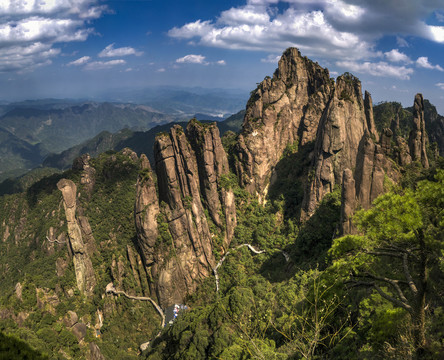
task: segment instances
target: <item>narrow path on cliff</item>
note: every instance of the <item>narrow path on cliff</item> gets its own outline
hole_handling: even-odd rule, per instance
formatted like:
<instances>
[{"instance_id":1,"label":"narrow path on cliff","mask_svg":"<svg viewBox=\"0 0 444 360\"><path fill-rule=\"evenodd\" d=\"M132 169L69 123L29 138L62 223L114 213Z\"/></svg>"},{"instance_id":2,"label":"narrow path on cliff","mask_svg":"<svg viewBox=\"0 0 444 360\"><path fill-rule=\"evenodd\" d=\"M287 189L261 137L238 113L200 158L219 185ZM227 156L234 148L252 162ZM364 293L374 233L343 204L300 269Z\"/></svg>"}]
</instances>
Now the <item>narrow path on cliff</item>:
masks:
<instances>
[{"instance_id":1,"label":"narrow path on cliff","mask_svg":"<svg viewBox=\"0 0 444 360\"><path fill-rule=\"evenodd\" d=\"M224 256L221 259L213 270L214 276L215 276L216 286L216 292L220 291L219 290L219 282L218 269L223 263L228 255L233 251L243 247L248 247L253 253L258 254L265 253L265 251L263 250L256 250L252 245L248 244L242 244L231 250L228 250Z\"/></svg>"},{"instance_id":2,"label":"narrow path on cliff","mask_svg":"<svg viewBox=\"0 0 444 360\"><path fill-rule=\"evenodd\" d=\"M116 290L112 282L106 286L106 290L105 291L107 294L122 295L128 298L128 299L142 301L150 301L157 311L161 317L161 328L157 335L154 338L154 339L160 336L161 332L165 325L165 315L162 309L161 308L152 298L148 297L132 296L123 291ZM145 349L147 348L149 344L152 340L148 342L141 345L145 345Z\"/></svg>"}]
</instances>

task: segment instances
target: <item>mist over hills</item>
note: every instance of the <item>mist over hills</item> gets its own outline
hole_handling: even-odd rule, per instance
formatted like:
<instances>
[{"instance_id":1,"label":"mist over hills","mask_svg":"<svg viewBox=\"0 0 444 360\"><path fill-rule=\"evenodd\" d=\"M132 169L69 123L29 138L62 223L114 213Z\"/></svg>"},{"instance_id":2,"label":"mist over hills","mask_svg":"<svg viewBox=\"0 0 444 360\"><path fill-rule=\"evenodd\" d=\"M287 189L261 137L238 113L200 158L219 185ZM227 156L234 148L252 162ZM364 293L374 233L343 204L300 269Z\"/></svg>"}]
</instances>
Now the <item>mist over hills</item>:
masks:
<instances>
[{"instance_id":1,"label":"mist over hills","mask_svg":"<svg viewBox=\"0 0 444 360\"><path fill-rule=\"evenodd\" d=\"M124 129L128 132L146 131L157 125L188 120L194 116L200 120L221 120L231 114L239 111L245 105L245 94L240 91L229 92L222 89L182 88L164 87L159 89L152 88L147 90L122 92L121 99L127 102L109 102L118 98L111 94L102 97L107 102L101 102L78 99L48 99L28 100L0 105L0 181L10 177L20 176L34 167L39 166L48 155L60 153L74 147L87 149L94 154L110 149L121 140L122 134L117 134L111 138L109 133L116 133ZM79 144L99 136L92 143L100 141L101 145L94 151L91 146ZM105 145L106 136L114 145Z\"/></svg>"}]
</instances>

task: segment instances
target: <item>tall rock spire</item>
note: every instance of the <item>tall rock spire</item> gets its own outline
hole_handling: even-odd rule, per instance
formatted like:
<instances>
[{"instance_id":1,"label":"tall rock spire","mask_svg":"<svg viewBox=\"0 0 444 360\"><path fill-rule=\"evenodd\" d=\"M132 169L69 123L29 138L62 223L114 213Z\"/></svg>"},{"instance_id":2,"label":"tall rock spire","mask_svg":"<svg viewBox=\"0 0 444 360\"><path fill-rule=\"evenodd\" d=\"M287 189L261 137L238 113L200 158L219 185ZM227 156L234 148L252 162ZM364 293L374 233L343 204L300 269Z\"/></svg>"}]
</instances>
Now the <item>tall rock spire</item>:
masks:
<instances>
[{"instance_id":1,"label":"tall rock spire","mask_svg":"<svg viewBox=\"0 0 444 360\"><path fill-rule=\"evenodd\" d=\"M285 51L272 78L268 77L264 79L252 93L247 105L242 131L238 139L236 155L238 159L236 169L240 182L250 193L258 195L261 202L265 198L274 168L281 158L287 146L295 144L303 145L315 139L319 122L330 98L332 86L328 71L300 54L296 48L290 48Z\"/></svg>"},{"instance_id":2,"label":"tall rock spire","mask_svg":"<svg viewBox=\"0 0 444 360\"><path fill-rule=\"evenodd\" d=\"M425 128L424 111L424 102L422 94L417 93L414 100L413 113L413 128L411 132L410 131L409 142L410 154L413 161L419 161L426 168L430 167L429 166L426 150L426 139L427 137Z\"/></svg>"}]
</instances>

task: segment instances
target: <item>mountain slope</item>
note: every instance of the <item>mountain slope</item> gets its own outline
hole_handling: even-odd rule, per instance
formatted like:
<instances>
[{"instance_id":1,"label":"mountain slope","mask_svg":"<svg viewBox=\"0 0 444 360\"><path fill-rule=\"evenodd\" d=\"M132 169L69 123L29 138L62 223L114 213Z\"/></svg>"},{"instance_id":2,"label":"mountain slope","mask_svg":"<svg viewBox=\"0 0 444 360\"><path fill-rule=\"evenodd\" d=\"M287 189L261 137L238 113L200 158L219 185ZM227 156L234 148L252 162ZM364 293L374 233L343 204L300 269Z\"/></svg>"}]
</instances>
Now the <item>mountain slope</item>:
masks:
<instances>
[{"instance_id":1,"label":"mountain slope","mask_svg":"<svg viewBox=\"0 0 444 360\"><path fill-rule=\"evenodd\" d=\"M444 304L440 292L444 277L439 255L444 248L442 228L444 161L430 150L425 129L426 103L420 93L414 97L411 121L404 134L385 128L379 131L369 92L362 93L360 80L348 73L331 80L328 71L291 48L283 54L273 78L268 77L251 93L240 134L228 133L223 142L217 124L190 120L186 126L176 125L154 136L154 160L151 166L148 158L127 148L117 152L107 151L94 158L84 154L75 160L71 170L42 179L23 193L0 197L0 330L28 341L34 348L55 358L124 359L294 359L304 358L343 359L411 358L418 352L437 359L444 351L441 336ZM138 147L149 144L148 133L138 132L136 138L130 137ZM419 305L422 315L414 315L409 304L424 292ZM420 347L410 334L419 332L429 341ZM103 134L103 144L110 144L108 134ZM162 328L165 317L171 323Z\"/></svg>"},{"instance_id":2,"label":"mountain slope","mask_svg":"<svg viewBox=\"0 0 444 360\"><path fill-rule=\"evenodd\" d=\"M43 161L44 157L48 152L38 144L36 145L32 145L26 141L22 140L7 130L0 127L0 181L1 181L9 177L13 177L18 176L32 168Z\"/></svg>"},{"instance_id":3,"label":"mountain slope","mask_svg":"<svg viewBox=\"0 0 444 360\"><path fill-rule=\"evenodd\" d=\"M113 134L108 132L104 132L91 139L90 139L59 154L53 154L48 156L43 162L43 166L48 167L53 167L61 169L65 169L71 166L74 159L83 154L88 153L94 157L105 151L112 150L119 151L126 147L130 148L135 151L139 155L143 153L147 155L151 163L154 164L154 158L153 151L155 136L161 132L168 131L174 125L179 125L186 128L186 122L176 122L163 125L157 125L145 132L132 131L128 129L122 130ZM236 132L240 130L245 111L242 110L236 114L231 116L225 120L216 123L222 135L229 130ZM206 123L209 121L202 121Z\"/></svg>"}]
</instances>

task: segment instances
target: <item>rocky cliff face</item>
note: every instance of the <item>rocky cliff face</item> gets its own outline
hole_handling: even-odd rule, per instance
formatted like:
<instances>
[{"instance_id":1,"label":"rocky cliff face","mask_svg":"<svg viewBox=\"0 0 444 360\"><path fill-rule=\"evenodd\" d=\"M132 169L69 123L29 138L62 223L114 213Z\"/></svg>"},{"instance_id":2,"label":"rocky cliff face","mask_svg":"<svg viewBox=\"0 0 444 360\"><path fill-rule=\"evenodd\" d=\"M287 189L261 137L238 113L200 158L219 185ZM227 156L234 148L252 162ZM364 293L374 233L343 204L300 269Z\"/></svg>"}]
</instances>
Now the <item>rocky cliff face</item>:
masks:
<instances>
[{"instance_id":1,"label":"rocky cliff face","mask_svg":"<svg viewBox=\"0 0 444 360\"><path fill-rule=\"evenodd\" d=\"M346 74L337 78L332 97L324 113L319 126L314 153L312 169L304 197L302 219L306 218L312 215L319 203L326 194L333 191L334 187L342 185L342 177L344 169L355 169L358 153L365 133L369 135L368 124L370 120L371 109L365 110L360 81L351 74ZM370 95L367 93L367 107L371 102Z\"/></svg>"},{"instance_id":2,"label":"rocky cliff face","mask_svg":"<svg viewBox=\"0 0 444 360\"><path fill-rule=\"evenodd\" d=\"M227 157L221 141L218 128L215 124L209 125L204 125L192 119L188 125L186 131L187 136L195 153L198 167L201 193L212 220L224 234L223 250L226 251L233 237L236 224L236 211L233 190L224 186L224 181L229 174L229 167Z\"/></svg>"},{"instance_id":3,"label":"rocky cliff face","mask_svg":"<svg viewBox=\"0 0 444 360\"><path fill-rule=\"evenodd\" d=\"M272 78L266 77L253 92L247 105L242 131L237 142L237 156L239 160L236 166L236 170L239 177L240 184L253 194L257 193L260 199L264 200L267 193L269 184L274 168L280 159L286 147L295 144L305 145L315 139L319 122L330 99L333 86L328 71L300 54L297 49L291 48L285 52L279 62L279 66Z\"/></svg>"},{"instance_id":4,"label":"rocky cliff face","mask_svg":"<svg viewBox=\"0 0 444 360\"><path fill-rule=\"evenodd\" d=\"M424 109L424 102L422 94L417 94L414 101L413 112L414 117L413 120L413 128L410 133L409 142L410 154L413 161L419 161L427 169L429 165L428 160L426 152L426 142L427 136L425 128Z\"/></svg>"},{"instance_id":5,"label":"rocky cliff face","mask_svg":"<svg viewBox=\"0 0 444 360\"><path fill-rule=\"evenodd\" d=\"M215 266L214 251L227 249L232 238L236 219L234 196L231 190L222 188L221 179L228 174L228 163L216 125L204 125L191 120L185 133L180 126L174 126L168 135L164 133L157 136L155 146L156 169L158 184L158 196L157 196L153 174L146 161L137 185L137 198L135 208L138 241L142 250L146 265L151 271L159 301L164 306L182 302L186 294L193 291L201 279L210 275ZM218 234L210 231L211 220L219 229ZM210 218L204 213L207 208ZM222 242L216 242L222 236Z\"/></svg>"},{"instance_id":6,"label":"rocky cliff face","mask_svg":"<svg viewBox=\"0 0 444 360\"><path fill-rule=\"evenodd\" d=\"M141 158L141 170L136 187L135 216L135 221L139 246L146 266L150 266L154 261L155 247L158 235L157 224L157 217L159 213L159 205L154 176L151 169L150 164L146 156L142 153Z\"/></svg>"},{"instance_id":7,"label":"rocky cliff face","mask_svg":"<svg viewBox=\"0 0 444 360\"><path fill-rule=\"evenodd\" d=\"M331 192L337 187L343 187L343 199L346 204L343 213L344 224L357 206L368 209L375 198L384 192L384 182L385 176L395 180L400 176L393 165L393 158L402 166L418 159L424 167L428 167L423 98L419 93L415 98L413 127L408 142L401 136L399 115L392 119L390 126L378 132L374 116L371 95L366 91L363 97L360 80L347 72L335 81L329 79L328 70L322 68L301 55L296 49L289 49L283 54L273 78L267 77L252 94L247 106L243 127L236 146L237 157L236 168L240 183L252 194L256 194L261 202L265 201L269 185L273 180L274 168L283 155L286 147L296 143L302 146L310 142L314 142L314 150L308 155L312 160L306 183L302 206L301 220L305 220L313 214L324 195ZM352 228L350 224L344 227L345 232ZM391 148L394 139L397 148ZM345 184L343 178L344 174L348 175Z\"/></svg>"},{"instance_id":8,"label":"rocky cliff face","mask_svg":"<svg viewBox=\"0 0 444 360\"><path fill-rule=\"evenodd\" d=\"M72 252L76 278L78 289L87 295L92 295L96 282L93 268L85 242L84 244L82 233L89 235L92 235L86 217L79 221L76 216L77 187L73 181L65 179L61 179L57 184L58 189L62 192L63 200L68 229L69 245Z\"/></svg>"}]
</instances>

